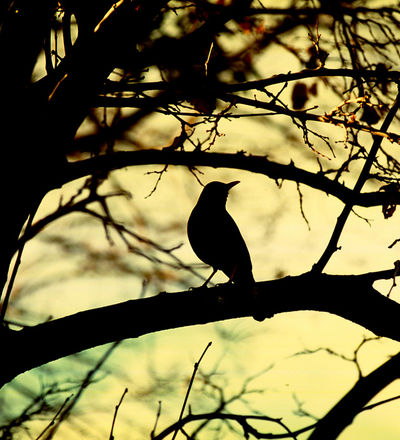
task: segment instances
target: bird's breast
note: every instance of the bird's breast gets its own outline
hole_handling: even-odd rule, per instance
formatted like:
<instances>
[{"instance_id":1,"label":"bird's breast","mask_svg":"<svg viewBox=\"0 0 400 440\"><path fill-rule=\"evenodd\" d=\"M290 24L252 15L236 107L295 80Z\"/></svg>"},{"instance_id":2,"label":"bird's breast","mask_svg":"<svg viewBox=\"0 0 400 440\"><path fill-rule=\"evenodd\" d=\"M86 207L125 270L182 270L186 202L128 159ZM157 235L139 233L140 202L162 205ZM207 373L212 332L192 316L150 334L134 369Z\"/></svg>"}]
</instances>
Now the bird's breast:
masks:
<instances>
[{"instance_id":1,"label":"bird's breast","mask_svg":"<svg viewBox=\"0 0 400 440\"><path fill-rule=\"evenodd\" d=\"M243 246L247 251L242 237L235 223L232 218L226 210L213 210L213 211L194 208L188 222L188 236L191 246L198 257L204 262L213 266L218 266L220 261L228 261L236 258L236 254L243 251Z\"/></svg>"}]
</instances>

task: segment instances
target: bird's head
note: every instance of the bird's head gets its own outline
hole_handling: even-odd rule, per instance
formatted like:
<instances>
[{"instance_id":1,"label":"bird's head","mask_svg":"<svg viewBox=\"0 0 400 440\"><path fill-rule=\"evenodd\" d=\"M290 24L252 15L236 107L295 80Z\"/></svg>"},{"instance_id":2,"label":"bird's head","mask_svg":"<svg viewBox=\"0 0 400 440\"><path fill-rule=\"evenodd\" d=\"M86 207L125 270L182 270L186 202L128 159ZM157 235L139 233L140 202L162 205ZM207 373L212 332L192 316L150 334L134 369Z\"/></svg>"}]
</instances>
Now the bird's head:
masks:
<instances>
[{"instance_id":1,"label":"bird's head","mask_svg":"<svg viewBox=\"0 0 400 440\"><path fill-rule=\"evenodd\" d=\"M229 190L234 186L240 182L238 181L234 181L229 183L225 183L217 181L214 181L207 184L204 188L201 194L199 199L199 203L204 203L213 205L218 206L225 206Z\"/></svg>"}]
</instances>

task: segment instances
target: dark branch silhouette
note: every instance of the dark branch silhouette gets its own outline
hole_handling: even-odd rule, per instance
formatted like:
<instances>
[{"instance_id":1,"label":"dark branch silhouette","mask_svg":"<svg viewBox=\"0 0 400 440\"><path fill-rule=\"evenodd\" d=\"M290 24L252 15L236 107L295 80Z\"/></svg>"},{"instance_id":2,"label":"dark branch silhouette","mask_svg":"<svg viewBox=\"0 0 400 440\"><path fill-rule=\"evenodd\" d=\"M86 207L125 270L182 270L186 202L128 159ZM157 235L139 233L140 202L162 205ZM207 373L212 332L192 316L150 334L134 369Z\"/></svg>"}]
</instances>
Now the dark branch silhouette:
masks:
<instances>
[{"instance_id":1,"label":"dark branch silhouette","mask_svg":"<svg viewBox=\"0 0 400 440\"><path fill-rule=\"evenodd\" d=\"M360 193L354 196L351 189L335 179L330 179L321 172L314 173L298 167L293 164L281 164L270 160L265 156L248 155L241 153L226 153L196 152L177 151L150 149L145 151L117 152L110 157L106 156L100 156L69 164L61 178L65 182L96 173L102 173L130 166L136 166L154 164L182 165L191 168L195 166L203 166L215 168L226 168L242 170L264 175L274 180L287 180L301 183L335 197L345 203L352 199L354 205L369 207L400 203L400 192L385 192L381 191Z\"/></svg>"},{"instance_id":2,"label":"dark branch silhouette","mask_svg":"<svg viewBox=\"0 0 400 440\"><path fill-rule=\"evenodd\" d=\"M22 372L54 360L95 346L128 338L136 338L142 335L163 330L236 318L253 316L255 312L261 312L270 317L276 314L301 310L311 310L332 313L358 324L378 335L400 341L400 331L397 324L397 318L400 311L400 305L376 291L372 286L374 281L382 279L391 279L394 275L394 269L379 272L348 276L342 275L315 275L311 273L270 281L256 283L253 292L233 286L225 286L172 293L162 293L156 296L85 311L17 331L7 330L4 334L4 342L3 351L10 361L1 365L0 373L6 383ZM15 346L22 348L16 354L14 350ZM182 308L188 311L185 315L181 313ZM41 341L39 347L34 341ZM163 310L170 310L167 315ZM147 316L153 317L150 321Z\"/></svg>"},{"instance_id":3,"label":"dark branch silhouette","mask_svg":"<svg viewBox=\"0 0 400 440\"><path fill-rule=\"evenodd\" d=\"M2 292L0 385L4 385L22 373L61 358L100 345L165 330L232 319L308 310L335 314L380 335L400 342L398 323L400 305L390 297L399 268L380 270L358 275L323 274L334 253L339 249L340 238L355 207L379 207L385 220L393 216L400 202L399 113L398 97L400 46L400 13L393 5L332 1L311 2L309 6L295 0L286 8L270 8L249 0L190 1L144 0L68 0L39 2L6 0L0 6L1 97L4 110L0 123L2 136L1 217L0 287ZM316 197L332 196L343 204L335 227L326 226L326 246L307 274L251 283L187 290L199 272L175 253L185 238L170 246L140 233L134 222L127 224L117 218L110 199L130 196L124 188L102 192L102 182L111 183L114 170L144 165L162 167L148 171L158 177L150 196L169 183L165 177L170 166L185 167L188 176L203 184L202 170L209 168L246 171L275 181L279 192L283 181L293 182L300 204L300 214L309 226L303 188L312 188ZM12 315L13 295L18 293L18 276L26 242L40 238L43 230L60 219L76 212L101 224L107 243L112 246L116 235L125 249L152 264L148 274L133 271L142 281L143 289L162 267L174 272L182 290L93 309L27 326L19 323L16 331ZM398 375L398 354L366 377L361 377L354 386L317 424L278 435L256 429L256 420L282 424L280 420L254 414L229 414L222 411L182 414L177 422L152 438L163 438L198 420L202 428L213 418L240 426L246 438L294 438L312 429L311 438L335 439L359 412L375 407L366 403ZM223 145L221 125L246 118L259 121L267 135L260 147L241 140L239 145ZM40 219L36 214L48 193L81 178L87 178L78 191ZM237 261L226 269L226 262L213 259L216 250L202 248L205 222L201 215L196 229L200 237L195 247L204 261L225 272L232 281L238 281ZM71 406L67 400L51 418L42 436L52 437ZM161 129L148 140L137 134L148 122L157 131L153 116L170 122L171 131ZM387 297L375 289L374 281L393 280ZM250 255L242 250L243 272L250 278ZM276 56L287 56L287 68L274 71ZM244 240L236 240L236 246L224 243L232 256ZM269 140L269 128L280 135L280 142ZM39 397L37 415L46 409L43 396ZM22 417L33 417L36 410L28 406ZM393 236L391 248L399 241ZM328 129L335 126L335 137Z\"/></svg>"}]
</instances>

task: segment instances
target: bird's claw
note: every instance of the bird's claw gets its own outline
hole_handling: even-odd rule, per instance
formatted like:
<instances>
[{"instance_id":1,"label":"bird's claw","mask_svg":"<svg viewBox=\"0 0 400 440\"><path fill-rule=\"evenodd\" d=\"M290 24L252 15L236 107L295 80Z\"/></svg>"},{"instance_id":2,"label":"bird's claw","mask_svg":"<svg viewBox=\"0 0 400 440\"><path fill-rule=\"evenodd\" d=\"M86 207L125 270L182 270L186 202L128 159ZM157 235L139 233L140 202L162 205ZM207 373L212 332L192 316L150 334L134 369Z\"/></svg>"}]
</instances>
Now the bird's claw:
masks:
<instances>
[{"instance_id":1,"label":"bird's claw","mask_svg":"<svg viewBox=\"0 0 400 440\"><path fill-rule=\"evenodd\" d=\"M215 284L214 288L215 287L219 288L222 287L226 287L230 285L231 285L232 287L233 283L232 281L228 281L224 283L219 283Z\"/></svg>"},{"instance_id":2,"label":"bird's claw","mask_svg":"<svg viewBox=\"0 0 400 440\"><path fill-rule=\"evenodd\" d=\"M202 285L200 286L195 287L197 286L188 287L190 288L187 290L191 291L195 291L207 289L208 288L204 285Z\"/></svg>"}]
</instances>

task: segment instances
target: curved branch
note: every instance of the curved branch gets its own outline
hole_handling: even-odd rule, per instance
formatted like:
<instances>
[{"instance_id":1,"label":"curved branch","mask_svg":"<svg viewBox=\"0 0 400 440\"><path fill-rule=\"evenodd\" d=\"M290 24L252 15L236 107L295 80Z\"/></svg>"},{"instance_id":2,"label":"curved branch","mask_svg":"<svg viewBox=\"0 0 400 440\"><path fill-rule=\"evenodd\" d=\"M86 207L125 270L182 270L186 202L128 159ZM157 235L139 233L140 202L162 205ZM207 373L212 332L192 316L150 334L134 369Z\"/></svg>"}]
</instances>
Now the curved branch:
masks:
<instances>
[{"instance_id":1,"label":"curved branch","mask_svg":"<svg viewBox=\"0 0 400 440\"><path fill-rule=\"evenodd\" d=\"M318 422L315 429L308 440L335 440L343 430L352 423L353 419L362 411L367 408L364 407L371 399L392 382L400 377L400 353L398 353L371 373L357 381L351 390Z\"/></svg>"},{"instance_id":2,"label":"curved branch","mask_svg":"<svg viewBox=\"0 0 400 440\"><path fill-rule=\"evenodd\" d=\"M369 69L357 70L346 68L327 68L323 67L318 69L304 69L297 72L289 72L285 74L278 74L264 79L228 84L218 83L218 92L233 92L255 90L260 90L272 85L277 85L309 78L339 77L362 78L366 80L385 81L400 81L400 71L383 70ZM102 93L110 93L131 92L138 93L146 91L173 91L176 85L165 81L130 83L126 83L119 81L108 81L103 85Z\"/></svg>"},{"instance_id":3,"label":"curved branch","mask_svg":"<svg viewBox=\"0 0 400 440\"><path fill-rule=\"evenodd\" d=\"M400 193L386 192L371 192L358 194L356 197L352 194L352 190L339 182L328 178L322 172L314 173L297 167L292 163L286 165L271 161L264 156L246 155L242 153L219 153L193 152L150 149L141 151L125 152L119 152L108 155L99 156L76 162L72 162L67 165L64 171L60 176L61 182L57 182L61 185L73 180L99 172L104 173L129 166L150 165L176 165L189 167L201 166L217 168L226 168L242 170L264 175L275 180L288 180L303 184L333 196L345 203L351 200L354 205L366 207L379 206L391 204L400 204Z\"/></svg>"},{"instance_id":4,"label":"curved branch","mask_svg":"<svg viewBox=\"0 0 400 440\"><path fill-rule=\"evenodd\" d=\"M297 430L292 432L283 424L280 418L272 418L264 415L242 414L225 413L216 411L214 412L195 414L191 413L168 427L158 434L151 438L154 440L161 440L168 437L173 432L193 422L200 421L209 421L214 420L235 422L242 427L243 431L248 435L250 434L256 438L261 439L267 439L274 440L290 438L296 439L298 435L302 434L314 428L315 424ZM251 422L268 422L278 424L288 432L280 434L264 433L252 426Z\"/></svg>"},{"instance_id":5,"label":"curved branch","mask_svg":"<svg viewBox=\"0 0 400 440\"><path fill-rule=\"evenodd\" d=\"M382 295L371 286L374 281L380 279L391 279L394 275L394 269L378 272L351 276L316 274L307 273L299 276L257 283L254 289L250 292L231 285L224 285L212 288L200 288L190 291L171 293L162 293L153 297L129 301L122 303L85 311L17 331L3 329L2 340L3 358L8 360L0 364L0 372L1 384L8 382L20 373L74 353L100 345L128 338L134 338L150 333L176 328L256 315L260 317L260 312L271 318L274 314L303 310L312 310L332 313L365 327L376 334L400 341L400 329L398 325L398 316L400 316L400 304Z\"/></svg>"}]
</instances>

